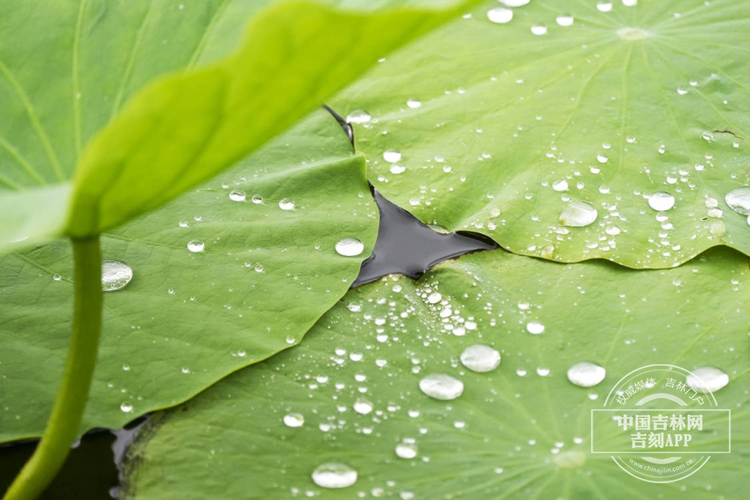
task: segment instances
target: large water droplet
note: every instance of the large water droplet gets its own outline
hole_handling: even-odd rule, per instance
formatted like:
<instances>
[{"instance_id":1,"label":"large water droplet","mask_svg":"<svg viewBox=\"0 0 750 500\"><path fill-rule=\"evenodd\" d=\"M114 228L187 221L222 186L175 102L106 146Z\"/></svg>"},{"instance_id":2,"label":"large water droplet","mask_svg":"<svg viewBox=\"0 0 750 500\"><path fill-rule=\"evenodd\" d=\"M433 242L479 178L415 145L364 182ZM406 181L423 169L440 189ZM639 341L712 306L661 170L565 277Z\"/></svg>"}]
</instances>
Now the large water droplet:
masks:
<instances>
[{"instance_id":1,"label":"large water droplet","mask_svg":"<svg viewBox=\"0 0 750 500\"><path fill-rule=\"evenodd\" d=\"M371 115L365 111L361 110L353 110L346 118L347 123L360 124L367 123L371 121Z\"/></svg>"},{"instance_id":2,"label":"large water droplet","mask_svg":"<svg viewBox=\"0 0 750 500\"><path fill-rule=\"evenodd\" d=\"M499 0L501 4L505 5L509 7L519 7L527 5L530 1L531 0Z\"/></svg>"},{"instance_id":3,"label":"large water droplet","mask_svg":"<svg viewBox=\"0 0 750 500\"><path fill-rule=\"evenodd\" d=\"M234 190L229 193L229 196L230 200L240 202L245 201L246 197L246 193L244 191L238 190Z\"/></svg>"},{"instance_id":4,"label":"large water droplet","mask_svg":"<svg viewBox=\"0 0 750 500\"><path fill-rule=\"evenodd\" d=\"M199 240L195 239L188 242L187 247L190 252L195 252L193 253L202 252L204 249L204 242L203 242Z\"/></svg>"},{"instance_id":5,"label":"large water droplet","mask_svg":"<svg viewBox=\"0 0 750 500\"><path fill-rule=\"evenodd\" d=\"M436 373L424 377L419 383L420 390L429 397L440 400L452 400L457 398L463 393L464 387L463 383L454 377L446 374Z\"/></svg>"},{"instance_id":6,"label":"large water droplet","mask_svg":"<svg viewBox=\"0 0 750 500\"><path fill-rule=\"evenodd\" d=\"M120 261L110 260L104 260L102 263L102 291L113 291L121 289L127 285L131 280L133 276L132 269L126 264Z\"/></svg>"},{"instance_id":7,"label":"large water droplet","mask_svg":"<svg viewBox=\"0 0 750 500\"><path fill-rule=\"evenodd\" d=\"M363 252L364 248L364 244L359 240L355 238L349 237L345 237L338 242L335 246L336 252L343 256L358 256Z\"/></svg>"},{"instance_id":8,"label":"large water droplet","mask_svg":"<svg viewBox=\"0 0 750 500\"><path fill-rule=\"evenodd\" d=\"M482 373L491 371L498 367L501 361L501 356L498 351L489 346L481 344L477 344L466 348L460 356L461 363L467 368L473 371Z\"/></svg>"},{"instance_id":9,"label":"large water droplet","mask_svg":"<svg viewBox=\"0 0 750 500\"><path fill-rule=\"evenodd\" d=\"M407 106L410 108L415 109L421 107L422 104L420 100L414 99L410 99L408 100L407 101Z\"/></svg>"},{"instance_id":10,"label":"large water droplet","mask_svg":"<svg viewBox=\"0 0 750 500\"><path fill-rule=\"evenodd\" d=\"M356 412L360 414L365 415L369 414L373 409L372 403L368 401L363 399L359 399L354 403L353 408Z\"/></svg>"},{"instance_id":11,"label":"large water droplet","mask_svg":"<svg viewBox=\"0 0 750 500\"><path fill-rule=\"evenodd\" d=\"M572 15L568 14L561 14L556 18L557 24L564 27L571 26L574 22L574 18Z\"/></svg>"},{"instance_id":12,"label":"large water droplet","mask_svg":"<svg viewBox=\"0 0 750 500\"><path fill-rule=\"evenodd\" d=\"M345 488L353 485L357 480L357 472L347 465L342 463L331 462L320 465L313 471L312 476L313 481L319 486L325 488L334 489Z\"/></svg>"},{"instance_id":13,"label":"large water droplet","mask_svg":"<svg viewBox=\"0 0 750 500\"><path fill-rule=\"evenodd\" d=\"M383 153L383 156L384 160L390 163L394 163L399 161L400 160L402 156L400 152L393 150L388 150Z\"/></svg>"},{"instance_id":14,"label":"large water droplet","mask_svg":"<svg viewBox=\"0 0 750 500\"><path fill-rule=\"evenodd\" d=\"M731 191L726 195L725 200L728 206L734 211L743 215L750 215L750 187L741 187Z\"/></svg>"},{"instance_id":15,"label":"large water droplet","mask_svg":"<svg viewBox=\"0 0 750 500\"><path fill-rule=\"evenodd\" d=\"M606 369L597 364L589 362L579 362L570 368L567 373L568 380L575 385L581 387L592 387L602 382L606 375Z\"/></svg>"},{"instance_id":16,"label":"large water droplet","mask_svg":"<svg viewBox=\"0 0 750 500\"><path fill-rule=\"evenodd\" d=\"M675 202L674 196L667 192L656 192L649 197L648 202L649 206L654 210L659 211L665 211L670 209L674 206Z\"/></svg>"},{"instance_id":17,"label":"large water droplet","mask_svg":"<svg viewBox=\"0 0 750 500\"><path fill-rule=\"evenodd\" d=\"M613 6L611 1L601 1L596 4L597 9L601 12L607 12L611 11Z\"/></svg>"},{"instance_id":18,"label":"large water droplet","mask_svg":"<svg viewBox=\"0 0 750 500\"><path fill-rule=\"evenodd\" d=\"M304 420L305 420L303 415L298 413L291 413L283 416L283 421L285 425L292 428L296 428L300 427L304 424Z\"/></svg>"},{"instance_id":19,"label":"large water droplet","mask_svg":"<svg viewBox=\"0 0 750 500\"><path fill-rule=\"evenodd\" d=\"M294 201L287 198L284 198L279 201L279 206L281 209L286 211L294 209L295 205Z\"/></svg>"},{"instance_id":20,"label":"large water droplet","mask_svg":"<svg viewBox=\"0 0 750 500\"><path fill-rule=\"evenodd\" d=\"M403 442L396 446L395 451L397 456L404 459L411 459L416 457L418 453L417 445L411 442Z\"/></svg>"},{"instance_id":21,"label":"large water droplet","mask_svg":"<svg viewBox=\"0 0 750 500\"><path fill-rule=\"evenodd\" d=\"M686 382L689 387L695 391L705 393L718 391L727 385L729 381L729 377L726 373L719 369L714 367L701 367L691 371L694 374L687 377Z\"/></svg>"},{"instance_id":22,"label":"large water droplet","mask_svg":"<svg viewBox=\"0 0 750 500\"><path fill-rule=\"evenodd\" d=\"M597 209L585 202L573 201L562 212L559 219L560 223L566 226L573 227L583 227L589 225L595 221L598 215Z\"/></svg>"},{"instance_id":23,"label":"large water droplet","mask_svg":"<svg viewBox=\"0 0 750 500\"><path fill-rule=\"evenodd\" d=\"M494 23L503 24L507 23L513 19L513 13L511 9L501 7L497 7L492 9L487 12L487 16L490 21Z\"/></svg>"},{"instance_id":24,"label":"large water droplet","mask_svg":"<svg viewBox=\"0 0 750 500\"><path fill-rule=\"evenodd\" d=\"M530 321L526 326L527 332L536 335L540 334L544 332L545 328L544 324L538 321Z\"/></svg>"}]
</instances>

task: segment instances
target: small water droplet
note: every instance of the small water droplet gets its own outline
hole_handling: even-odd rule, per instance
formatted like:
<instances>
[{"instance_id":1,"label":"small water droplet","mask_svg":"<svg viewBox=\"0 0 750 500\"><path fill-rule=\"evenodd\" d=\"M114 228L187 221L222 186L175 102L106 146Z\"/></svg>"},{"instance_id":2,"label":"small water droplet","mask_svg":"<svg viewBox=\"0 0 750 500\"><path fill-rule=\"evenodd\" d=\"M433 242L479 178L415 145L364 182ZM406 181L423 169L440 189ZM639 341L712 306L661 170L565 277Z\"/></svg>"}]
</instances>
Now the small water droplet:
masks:
<instances>
[{"instance_id":1,"label":"small water droplet","mask_svg":"<svg viewBox=\"0 0 750 500\"><path fill-rule=\"evenodd\" d=\"M400 160L402 156L400 152L393 150L388 150L383 153L383 156L384 160L390 163L394 163L399 161Z\"/></svg>"},{"instance_id":2,"label":"small water droplet","mask_svg":"<svg viewBox=\"0 0 750 500\"><path fill-rule=\"evenodd\" d=\"M568 14L561 14L556 18L557 24L564 27L571 26L574 22L574 18L572 15Z\"/></svg>"},{"instance_id":3,"label":"small water droplet","mask_svg":"<svg viewBox=\"0 0 750 500\"><path fill-rule=\"evenodd\" d=\"M438 292L432 292L427 298L427 302L431 304L435 304L440 302L442 299L442 295Z\"/></svg>"},{"instance_id":4,"label":"small water droplet","mask_svg":"<svg viewBox=\"0 0 750 500\"><path fill-rule=\"evenodd\" d=\"M204 249L204 243L199 240L195 239L188 242L187 247L189 251L195 253L202 252Z\"/></svg>"},{"instance_id":5,"label":"small water droplet","mask_svg":"<svg viewBox=\"0 0 750 500\"><path fill-rule=\"evenodd\" d=\"M127 403L122 403L120 406L121 411L128 413L132 412L133 408L133 407L131 404Z\"/></svg>"},{"instance_id":6,"label":"small water droplet","mask_svg":"<svg viewBox=\"0 0 750 500\"><path fill-rule=\"evenodd\" d=\"M287 211L291 210L295 208L295 202L287 198L284 198L279 201L279 207L283 210Z\"/></svg>"},{"instance_id":7,"label":"small water droplet","mask_svg":"<svg viewBox=\"0 0 750 500\"><path fill-rule=\"evenodd\" d=\"M365 111L361 110L353 110L346 118L346 122L354 124L360 124L367 123L371 121L371 115Z\"/></svg>"},{"instance_id":8,"label":"small water droplet","mask_svg":"<svg viewBox=\"0 0 750 500\"><path fill-rule=\"evenodd\" d=\"M263 197L261 196L262 195L256 194L252 196L251 201L255 204L261 204L263 201Z\"/></svg>"},{"instance_id":9,"label":"small water droplet","mask_svg":"<svg viewBox=\"0 0 750 500\"><path fill-rule=\"evenodd\" d=\"M531 27L531 33L534 35L538 36L545 35L548 31L546 25L536 24Z\"/></svg>"},{"instance_id":10,"label":"small water droplet","mask_svg":"<svg viewBox=\"0 0 750 500\"><path fill-rule=\"evenodd\" d=\"M750 215L750 187L741 187L731 191L726 195L725 200L728 206L737 213L744 215Z\"/></svg>"},{"instance_id":11,"label":"small water droplet","mask_svg":"<svg viewBox=\"0 0 750 500\"><path fill-rule=\"evenodd\" d=\"M501 356L498 351L489 346L481 344L475 344L465 349L460 356L461 363L467 368L475 372L483 373L491 371L498 367L501 361Z\"/></svg>"},{"instance_id":12,"label":"small water droplet","mask_svg":"<svg viewBox=\"0 0 750 500\"><path fill-rule=\"evenodd\" d=\"M674 206L675 202L674 196L667 192L656 192L651 195L648 199L648 203L650 207L654 210L659 211L665 211L670 209Z\"/></svg>"},{"instance_id":13,"label":"small water droplet","mask_svg":"<svg viewBox=\"0 0 750 500\"><path fill-rule=\"evenodd\" d=\"M59 274L55 273L54 275L53 273L53 280L56 281L60 281L62 280L62 276Z\"/></svg>"},{"instance_id":14,"label":"small water droplet","mask_svg":"<svg viewBox=\"0 0 750 500\"><path fill-rule=\"evenodd\" d=\"M560 192L568 190L569 186L567 180L563 179L553 182L552 186L553 190Z\"/></svg>"},{"instance_id":15,"label":"small water droplet","mask_svg":"<svg viewBox=\"0 0 750 500\"><path fill-rule=\"evenodd\" d=\"M530 321L526 326L527 331L531 334L536 335L540 334L544 332L545 328L544 324L538 321Z\"/></svg>"},{"instance_id":16,"label":"small water droplet","mask_svg":"<svg viewBox=\"0 0 750 500\"><path fill-rule=\"evenodd\" d=\"M393 164L389 169L392 174L397 175L403 173L406 169L405 167L401 165Z\"/></svg>"},{"instance_id":17,"label":"small water droplet","mask_svg":"<svg viewBox=\"0 0 750 500\"><path fill-rule=\"evenodd\" d=\"M409 442L402 442L396 446L395 451L396 455L401 458L406 459L412 459L416 457L418 453L418 449L416 444Z\"/></svg>"},{"instance_id":18,"label":"small water droplet","mask_svg":"<svg viewBox=\"0 0 750 500\"><path fill-rule=\"evenodd\" d=\"M590 362L579 362L571 367L567 373L568 380L575 385L581 387L592 387L602 382L606 375L606 370L600 365Z\"/></svg>"},{"instance_id":19,"label":"small water droplet","mask_svg":"<svg viewBox=\"0 0 750 500\"><path fill-rule=\"evenodd\" d=\"M715 392L725 387L729 381L729 376L723 371L714 367L702 367L692 370L692 374L687 377L686 382L689 387L695 391L704 393Z\"/></svg>"},{"instance_id":20,"label":"small water droplet","mask_svg":"<svg viewBox=\"0 0 750 500\"><path fill-rule=\"evenodd\" d=\"M612 2L602 1L603 2L598 2L596 5L597 9L601 12L609 12L611 11L613 6Z\"/></svg>"},{"instance_id":21,"label":"small water droplet","mask_svg":"<svg viewBox=\"0 0 750 500\"><path fill-rule=\"evenodd\" d=\"M461 381L452 376L445 374L437 373L425 376L419 383L419 387L422 392L428 396L440 400L452 400L457 398L463 393L464 385Z\"/></svg>"},{"instance_id":22,"label":"small water droplet","mask_svg":"<svg viewBox=\"0 0 750 500\"><path fill-rule=\"evenodd\" d=\"M494 23L503 24L507 23L511 21L513 17L513 11L510 9L501 7L497 7L492 9L487 12L487 17L490 21Z\"/></svg>"},{"instance_id":23,"label":"small water droplet","mask_svg":"<svg viewBox=\"0 0 750 500\"><path fill-rule=\"evenodd\" d=\"M110 260L104 260L102 263L102 291L113 291L121 289L127 285L131 280L133 276L132 269L126 264L120 261Z\"/></svg>"},{"instance_id":24,"label":"small water droplet","mask_svg":"<svg viewBox=\"0 0 750 500\"><path fill-rule=\"evenodd\" d=\"M313 481L319 486L324 488L335 489L345 488L353 485L357 480L357 472L347 465L342 463L331 462L320 465L313 471L312 476Z\"/></svg>"},{"instance_id":25,"label":"small water droplet","mask_svg":"<svg viewBox=\"0 0 750 500\"><path fill-rule=\"evenodd\" d=\"M505 5L509 7L521 7L526 5L531 1L529 0L499 0L501 4Z\"/></svg>"},{"instance_id":26,"label":"small water droplet","mask_svg":"<svg viewBox=\"0 0 750 500\"><path fill-rule=\"evenodd\" d=\"M291 413L283 416L283 423L287 426L291 428L296 428L300 427L304 424L304 420L305 420L303 415L299 413Z\"/></svg>"},{"instance_id":27,"label":"small water droplet","mask_svg":"<svg viewBox=\"0 0 750 500\"><path fill-rule=\"evenodd\" d=\"M566 226L573 227L583 227L591 224L596 220L598 213L594 207L585 202L573 201L562 212L559 219L560 223Z\"/></svg>"},{"instance_id":28,"label":"small water droplet","mask_svg":"<svg viewBox=\"0 0 750 500\"><path fill-rule=\"evenodd\" d=\"M364 244L359 240L355 238L349 237L345 237L335 244L335 249L338 254L349 257L356 256L360 255L364 249Z\"/></svg>"},{"instance_id":29,"label":"small water droplet","mask_svg":"<svg viewBox=\"0 0 750 500\"><path fill-rule=\"evenodd\" d=\"M410 99L408 100L407 101L407 106L410 108L415 109L421 107L422 104L420 100L414 99Z\"/></svg>"},{"instance_id":30,"label":"small water droplet","mask_svg":"<svg viewBox=\"0 0 750 500\"><path fill-rule=\"evenodd\" d=\"M229 196L230 200L238 202L242 202L246 200L246 194L244 191L238 190L234 190L229 193Z\"/></svg>"},{"instance_id":31,"label":"small water droplet","mask_svg":"<svg viewBox=\"0 0 750 500\"><path fill-rule=\"evenodd\" d=\"M373 409L373 404L365 399L359 399L353 404L353 408L358 414L366 415L370 413Z\"/></svg>"}]
</instances>

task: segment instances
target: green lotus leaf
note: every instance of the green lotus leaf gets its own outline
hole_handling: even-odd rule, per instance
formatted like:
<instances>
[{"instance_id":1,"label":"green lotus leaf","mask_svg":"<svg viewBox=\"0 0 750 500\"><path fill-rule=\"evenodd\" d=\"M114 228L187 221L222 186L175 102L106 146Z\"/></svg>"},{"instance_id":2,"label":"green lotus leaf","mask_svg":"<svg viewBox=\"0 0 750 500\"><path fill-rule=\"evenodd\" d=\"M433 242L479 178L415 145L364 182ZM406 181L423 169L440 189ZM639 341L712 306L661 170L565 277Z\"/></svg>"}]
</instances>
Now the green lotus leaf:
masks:
<instances>
[{"instance_id":1,"label":"green lotus leaf","mask_svg":"<svg viewBox=\"0 0 750 500\"><path fill-rule=\"evenodd\" d=\"M590 2L532 2L514 9L492 1L389 58L333 101L337 109L366 111L372 120L357 124L358 148L370 158L370 177L377 188L393 201L413 211L421 220L453 229L469 229L488 235L512 252L569 262L595 258L609 259L632 268L670 267L686 261L712 246L725 245L750 255L747 208L736 214L724 199L733 190L750 184L748 145L750 130L750 66L746 63L750 42L750 4L742 1L694 2L643 0L628 2ZM571 217L569 205L589 212ZM746 190L742 204L750 207Z\"/></svg>"},{"instance_id":2,"label":"green lotus leaf","mask_svg":"<svg viewBox=\"0 0 750 500\"><path fill-rule=\"evenodd\" d=\"M749 482L741 464L748 456L748 395L744 381L750 371L747 310L750 273L746 256L722 247L676 269L637 271L600 261L569 265L527 258L500 250L474 254L439 266L419 281L393 277L353 290L318 322L299 346L230 376L181 407L153 419L137 438L126 466L125 498L257 498L272 499L317 497L331 499L382 497L407 499L548 498L744 498ZM708 366L719 370L714 395L720 408L732 410L732 453L713 455L700 471L679 482L652 484L634 479L620 469L607 454L591 453L590 409L601 409L617 380L641 366L670 363L690 370ZM440 372L456 379L433 392L446 400L426 396L424 382ZM501 359L480 355L466 360L465 350L479 343L497 351ZM599 364L594 376L569 369L583 361ZM332 463L344 464L327 475L311 478L317 467ZM480 373L467 369L478 361L490 370ZM456 397L455 381L461 381L463 393ZM669 382L661 376L654 391ZM708 428L702 439L715 440ZM689 408L701 408L693 398Z\"/></svg>"},{"instance_id":3,"label":"green lotus leaf","mask_svg":"<svg viewBox=\"0 0 750 500\"><path fill-rule=\"evenodd\" d=\"M161 205L200 182L214 176L302 118L325 99L393 49L457 14L461 2L443 1L431 6L423 2L384 2L372 7L367 3L326 1L250 2L241 0L181 1L136 1L74 0L35 2L12 0L0 5L0 32L8 34L0 45L0 105L5 117L0 124L0 197L13 196L0 206L14 203L13 223L1 225L0 246L12 248L62 234L82 238L105 231ZM70 196L48 196L45 208L38 208L39 187L66 183L71 178ZM243 40L240 27L253 15Z\"/></svg>"},{"instance_id":4,"label":"green lotus leaf","mask_svg":"<svg viewBox=\"0 0 750 500\"><path fill-rule=\"evenodd\" d=\"M102 256L105 262L103 281L107 288L122 288L105 292L103 328L99 356L81 431L95 427L118 428L139 415L184 401L232 371L266 358L296 343L318 318L345 294L358 272L362 260L372 252L379 218L366 181L364 157L351 154L351 145L335 120L323 109L231 170L151 213L102 236ZM38 436L44 428L66 357L73 298L72 265L69 242L60 240L48 245L12 253L0 259L0 397L0 441ZM343 237L361 240L363 252L356 256L341 256L334 248Z\"/></svg>"}]
</instances>

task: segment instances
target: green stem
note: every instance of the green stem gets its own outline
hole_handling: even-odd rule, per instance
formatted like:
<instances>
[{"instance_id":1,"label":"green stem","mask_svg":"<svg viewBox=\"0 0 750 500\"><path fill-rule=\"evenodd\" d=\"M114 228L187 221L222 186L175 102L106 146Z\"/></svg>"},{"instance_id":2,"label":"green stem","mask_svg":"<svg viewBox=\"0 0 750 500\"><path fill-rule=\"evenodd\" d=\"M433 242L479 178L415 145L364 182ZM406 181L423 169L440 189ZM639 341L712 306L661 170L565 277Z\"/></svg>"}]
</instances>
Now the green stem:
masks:
<instances>
[{"instance_id":1,"label":"green stem","mask_svg":"<svg viewBox=\"0 0 750 500\"><path fill-rule=\"evenodd\" d=\"M64 374L53 408L43 435L32 457L25 465L4 496L4 500L32 500L38 497L50 483L63 464L78 433L88 395L95 364L101 327L102 305L101 264L99 236L83 239L73 239L73 246L75 266L75 302L71 337Z\"/></svg>"}]
</instances>

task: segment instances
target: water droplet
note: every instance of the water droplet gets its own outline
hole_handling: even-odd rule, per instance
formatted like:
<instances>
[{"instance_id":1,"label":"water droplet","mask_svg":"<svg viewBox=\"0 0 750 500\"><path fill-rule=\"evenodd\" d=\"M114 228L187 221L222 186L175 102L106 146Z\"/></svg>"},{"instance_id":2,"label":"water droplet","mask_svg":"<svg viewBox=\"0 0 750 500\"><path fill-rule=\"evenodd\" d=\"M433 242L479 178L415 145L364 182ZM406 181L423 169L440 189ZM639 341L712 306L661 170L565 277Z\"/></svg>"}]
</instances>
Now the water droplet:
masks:
<instances>
[{"instance_id":1,"label":"water droplet","mask_svg":"<svg viewBox=\"0 0 750 500\"><path fill-rule=\"evenodd\" d=\"M545 35L547 32L547 27L544 25L538 24L531 26L531 33L538 36Z\"/></svg>"},{"instance_id":2,"label":"water droplet","mask_svg":"<svg viewBox=\"0 0 750 500\"><path fill-rule=\"evenodd\" d=\"M530 321L526 326L527 331L531 334L536 335L540 334L544 332L545 328L544 324L538 321Z\"/></svg>"},{"instance_id":3,"label":"water droplet","mask_svg":"<svg viewBox=\"0 0 750 500\"><path fill-rule=\"evenodd\" d=\"M127 403L122 403L120 406L121 411L128 413L132 412L133 408L133 407L131 404Z\"/></svg>"},{"instance_id":4,"label":"water droplet","mask_svg":"<svg viewBox=\"0 0 750 500\"><path fill-rule=\"evenodd\" d=\"M481 344L477 344L466 348L460 356L461 363L467 368L475 372L483 373L491 371L498 367L501 361L501 356L498 351L489 346Z\"/></svg>"},{"instance_id":5,"label":"water droplet","mask_svg":"<svg viewBox=\"0 0 750 500\"><path fill-rule=\"evenodd\" d=\"M400 160L402 156L400 152L393 150L388 150L383 153L383 156L384 160L390 163L394 163L399 161Z\"/></svg>"},{"instance_id":6,"label":"water droplet","mask_svg":"<svg viewBox=\"0 0 750 500\"><path fill-rule=\"evenodd\" d=\"M234 190L229 193L229 196L230 200L238 202L242 202L246 200L246 194L244 191L238 190Z\"/></svg>"},{"instance_id":7,"label":"water droplet","mask_svg":"<svg viewBox=\"0 0 750 500\"><path fill-rule=\"evenodd\" d=\"M574 22L574 18L572 15L568 14L560 14L557 18L556 20L558 24L559 25L564 27L571 26Z\"/></svg>"},{"instance_id":8,"label":"water droplet","mask_svg":"<svg viewBox=\"0 0 750 500\"><path fill-rule=\"evenodd\" d=\"M597 9L601 12L609 12L613 9L611 8L613 7L612 2L598 2L596 5Z\"/></svg>"},{"instance_id":9,"label":"water droplet","mask_svg":"<svg viewBox=\"0 0 750 500\"><path fill-rule=\"evenodd\" d=\"M251 201L255 204L261 204L263 201L263 197L261 196L262 195L256 194L252 196Z\"/></svg>"},{"instance_id":10,"label":"water droplet","mask_svg":"<svg viewBox=\"0 0 750 500\"><path fill-rule=\"evenodd\" d=\"M390 168L390 172L395 175L397 175L403 173L406 169L405 167L401 165L393 164Z\"/></svg>"},{"instance_id":11,"label":"water droplet","mask_svg":"<svg viewBox=\"0 0 750 500\"><path fill-rule=\"evenodd\" d=\"M438 292L432 292L427 298L427 302L431 304L435 304L440 302L442 299L442 295Z\"/></svg>"},{"instance_id":12,"label":"water droplet","mask_svg":"<svg viewBox=\"0 0 750 500\"><path fill-rule=\"evenodd\" d=\"M686 382L689 387L695 391L704 393L715 392L725 387L729 381L729 377L726 373L719 369L714 367L702 367L692 370L692 375L687 377Z\"/></svg>"},{"instance_id":13,"label":"water droplet","mask_svg":"<svg viewBox=\"0 0 750 500\"><path fill-rule=\"evenodd\" d=\"M418 449L416 444L409 442L402 442L396 446L395 451L396 455L401 458L406 459L412 459L416 457L418 453Z\"/></svg>"},{"instance_id":14,"label":"water droplet","mask_svg":"<svg viewBox=\"0 0 750 500\"><path fill-rule=\"evenodd\" d=\"M295 202L287 198L284 198L279 201L279 207L283 210L288 211L294 209L295 205Z\"/></svg>"},{"instance_id":15,"label":"water droplet","mask_svg":"<svg viewBox=\"0 0 750 500\"><path fill-rule=\"evenodd\" d=\"M560 180L553 182L552 186L553 190L560 192L568 190L568 184L567 180L563 179L564 180Z\"/></svg>"},{"instance_id":16,"label":"water droplet","mask_svg":"<svg viewBox=\"0 0 750 500\"><path fill-rule=\"evenodd\" d=\"M363 399L359 399L354 403L353 408L356 412L360 414L365 415L369 414L373 409L372 403L368 401Z\"/></svg>"},{"instance_id":17,"label":"water droplet","mask_svg":"<svg viewBox=\"0 0 750 500\"><path fill-rule=\"evenodd\" d=\"M62 280L62 276L59 274L55 273L54 275L53 273L53 280L56 281L60 281Z\"/></svg>"},{"instance_id":18,"label":"water droplet","mask_svg":"<svg viewBox=\"0 0 750 500\"><path fill-rule=\"evenodd\" d=\"M102 291L113 291L121 289L127 285L131 280L133 276L132 269L126 264L120 261L110 260L104 260L102 263Z\"/></svg>"},{"instance_id":19,"label":"water droplet","mask_svg":"<svg viewBox=\"0 0 750 500\"><path fill-rule=\"evenodd\" d=\"M356 256L360 255L364 249L364 244L359 240L355 238L349 237L345 237L335 244L335 249L338 254L349 257Z\"/></svg>"},{"instance_id":20,"label":"water droplet","mask_svg":"<svg viewBox=\"0 0 750 500\"><path fill-rule=\"evenodd\" d=\"M552 460L555 464L562 468L573 468L582 466L586 460L586 455L583 451L572 450L570 451L566 451L555 455Z\"/></svg>"},{"instance_id":21,"label":"water droplet","mask_svg":"<svg viewBox=\"0 0 750 500\"><path fill-rule=\"evenodd\" d=\"M674 196L667 192L656 192L651 195L648 199L648 203L650 207L654 210L659 211L665 211L670 209L674 206L675 202Z\"/></svg>"},{"instance_id":22,"label":"water droplet","mask_svg":"<svg viewBox=\"0 0 750 500\"><path fill-rule=\"evenodd\" d=\"M598 215L597 209L585 202L573 201L562 212L559 219L560 223L566 226L573 227L583 227L589 225L595 221Z\"/></svg>"},{"instance_id":23,"label":"water droplet","mask_svg":"<svg viewBox=\"0 0 750 500\"><path fill-rule=\"evenodd\" d=\"M304 424L304 420L305 420L303 415L298 413L291 413L283 416L283 423L287 426L291 428L296 428L300 427Z\"/></svg>"},{"instance_id":24,"label":"water droplet","mask_svg":"<svg viewBox=\"0 0 750 500\"><path fill-rule=\"evenodd\" d=\"M202 252L204 249L205 244L201 241L196 239L189 242L188 241L187 247L189 251L195 253Z\"/></svg>"},{"instance_id":25,"label":"water droplet","mask_svg":"<svg viewBox=\"0 0 750 500\"><path fill-rule=\"evenodd\" d=\"M519 7L527 5L530 1L531 0L499 0L502 4L507 6L510 7Z\"/></svg>"},{"instance_id":26,"label":"water droplet","mask_svg":"<svg viewBox=\"0 0 750 500\"><path fill-rule=\"evenodd\" d=\"M579 362L570 368L567 373L568 380L575 385L581 387L592 387L602 382L606 375L606 370L601 366L597 364L589 362Z\"/></svg>"},{"instance_id":27,"label":"water droplet","mask_svg":"<svg viewBox=\"0 0 750 500\"><path fill-rule=\"evenodd\" d=\"M494 23L503 24L507 23L513 19L513 13L511 9L501 7L497 7L492 9L487 12L487 17L490 21Z\"/></svg>"},{"instance_id":28,"label":"water droplet","mask_svg":"<svg viewBox=\"0 0 750 500\"><path fill-rule=\"evenodd\" d=\"M750 187L741 187L731 191L726 195L725 200L728 206L734 211L743 215L750 215Z\"/></svg>"},{"instance_id":29,"label":"water droplet","mask_svg":"<svg viewBox=\"0 0 750 500\"><path fill-rule=\"evenodd\" d=\"M420 101L416 99L409 99L407 102L407 106L410 108L415 109L421 107L422 104L421 101Z\"/></svg>"},{"instance_id":30,"label":"water droplet","mask_svg":"<svg viewBox=\"0 0 750 500\"><path fill-rule=\"evenodd\" d=\"M312 476L313 481L319 486L325 488L334 489L345 488L353 485L357 480L357 472L347 465L342 463L331 462L320 465L313 471Z\"/></svg>"},{"instance_id":31,"label":"water droplet","mask_svg":"<svg viewBox=\"0 0 750 500\"><path fill-rule=\"evenodd\" d=\"M464 387L463 383L454 377L446 374L436 373L424 377L419 383L420 390L429 397L440 400L452 400L457 398L463 393Z\"/></svg>"},{"instance_id":32,"label":"water droplet","mask_svg":"<svg viewBox=\"0 0 750 500\"><path fill-rule=\"evenodd\" d=\"M371 115L365 111L361 110L353 110L346 118L346 122L354 124L360 124L367 123L371 121Z\"/></svg>"},{"instance_id":33,"label":"water droplet","mask_svg":"<svg viewBox=\"0 0 750 500\"><path fill-rule=\"evenodd\" d=\"M550 371L550 369L545 367L538 367L536 370L537 374L540 376L545 377L549 375Z\"/></svg>"}]
</instances>

